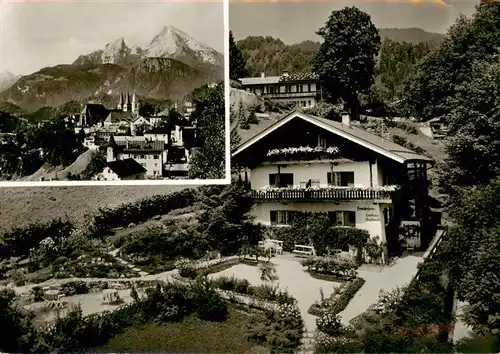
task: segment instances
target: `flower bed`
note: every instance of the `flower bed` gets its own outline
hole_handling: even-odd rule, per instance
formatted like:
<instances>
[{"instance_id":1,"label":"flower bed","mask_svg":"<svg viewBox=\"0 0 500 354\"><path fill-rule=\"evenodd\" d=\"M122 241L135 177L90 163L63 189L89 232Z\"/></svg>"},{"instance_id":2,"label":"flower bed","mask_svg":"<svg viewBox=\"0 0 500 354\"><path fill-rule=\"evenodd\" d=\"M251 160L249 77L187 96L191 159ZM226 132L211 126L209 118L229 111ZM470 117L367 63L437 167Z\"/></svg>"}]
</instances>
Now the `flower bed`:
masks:
<instances>
[{"instance_id":1,"label":"flower bed","mask_svg":"<svg viewBox=\"0 0 500 354\"><path fill-rule=\"evenodd\" d=\"M305 268L306 266L308 272L317 276L320 275L329 277L328 280L337 281L349 281L355 279L357 275L357 265L354 260L335 257L314 257L312 258L304 259L301 263Z\"/></svg>"},{"instance_id":2,"label":"flower bed","mask_svg":"<svg viewBox=\"0 0 500 354\"><path fill-rule=\"evenodd\" d=\"M210 274L219 272L230 268L235 265L241 263L239 258L228 257L230 258L223 258L211 261L210 263L204 264L202 262L185 259L180 259L176 262L175 266L178 270L180 276L184 278L195 279L196 277Z\"/></svg>"},{"instance_id":3,"label":"flower bed","mask_svg":"<svg viewBox=\"0 0 500 354\"><path fill-rule=\"evenodd\" d=\"M396 191L399 187L395 185L382 186L368 187L347 187L331 185L311 186L306 188L299 185L294 185L292 186L284 187L266 186L256 191L258 192L279 191L305 191L334 190L357 191L361 190L366 191L392 192Z\"/></svg>"},{"instance_id":4,"label":"flower bed","mask_svg":"<svg viewBox=\"0 0 500 354\"><path fill-rule=\"evenodd\" d=\"M342 284L337 288L335 290L332 295L318 303L312 304L307 313L317 316L321 316L326 313L333 315L337 314L344 310L357 292L363 285L365 281L361 278L358 277L353 280L346 282Z\"/></svg>"}]
</instances>

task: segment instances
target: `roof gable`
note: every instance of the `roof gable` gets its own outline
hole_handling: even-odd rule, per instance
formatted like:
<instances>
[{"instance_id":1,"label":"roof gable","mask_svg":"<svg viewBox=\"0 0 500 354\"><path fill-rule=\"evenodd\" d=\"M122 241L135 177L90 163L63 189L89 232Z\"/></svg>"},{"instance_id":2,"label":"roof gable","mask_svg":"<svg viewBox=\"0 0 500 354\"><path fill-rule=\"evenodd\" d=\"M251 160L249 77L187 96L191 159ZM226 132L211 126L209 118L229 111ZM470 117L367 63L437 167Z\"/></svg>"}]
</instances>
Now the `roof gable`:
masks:
<instances>
[{"instance_id":1,"label":"roof gable","mask_svg":"<svg viewBox=\"0 0 500 354\"><path fill-rule=\"evenodd\" d=\"M401 163L405 163L411 161L423 161L431 163L434 161L431 158L418 154L404 147L371 133L359 128L346 125L342 123L314 116L300 112L294 111L255 135L246 141L240 144L232 156L237 155L262 139L291 121L296 118L302 119L323 129L339 136L395 161Z\"/></svg>"}]
</instances>

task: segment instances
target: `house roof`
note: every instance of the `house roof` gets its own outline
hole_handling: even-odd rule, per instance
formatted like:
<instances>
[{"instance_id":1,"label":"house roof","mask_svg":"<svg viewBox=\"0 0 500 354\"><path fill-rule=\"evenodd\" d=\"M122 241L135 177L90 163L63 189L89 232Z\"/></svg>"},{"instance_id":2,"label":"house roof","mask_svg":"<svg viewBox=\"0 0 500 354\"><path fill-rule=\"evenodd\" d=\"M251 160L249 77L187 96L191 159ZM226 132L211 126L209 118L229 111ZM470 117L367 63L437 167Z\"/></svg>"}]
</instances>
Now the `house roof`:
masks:
<instances>
[{"instance_id":1,"label":"house roof","mask_svg":"<svg viewBox=\"0 0 500 354\"><path fill-rule=\"evenodd\" d=\"M163 152L166 148L165 147L165 141L159 140L153 141L118 141L117 144L121 151L129 153L159 153Z\"/></svg>"},{"instance_id":2,"label":"house roof","mask_svg":"<svg viewBox=\"0 0 500 354\"><path fill-rule=\"evenodd\" d=\"M282 83L302 81L317 81L317 76L312 73L306 73L304 74L284 74L280 76L249 77L245 78L240 78L239 80L243 86L254 85L268 85Z\"/></svg>"},{"instance_id":3,"label":"house roof","mask_svg":"<svg viewBox=\"0 0 500 354\"><path fill-rule=\"evenodd\" d=\"M100 104L85 104L85 105L81 113L81 114L93 119L96 121L99 121L104 119L108 116L109 112L109 111L104 105Z\"/></svg>"},{"instance_id":4,"label":"house roof","mask_svg":"<svg viewBox=\"0 0 500 354\"><path fill-rule=\"evenodd\" d=\"M132 122L135 119L132 113L130 112L116 111L112 111L107 115L106 120L112 123L118 123L124 121L128 122Z\"/></svg>"},{"instance_id":5,"label":"house roof","mask_svg":"<svg viewBox=\"0 0 500 354\"><path fill-rule=\"evenodd\" d=\"M299 118L355 143L387 157L400 163L404 163L412 161L421 161L433 163L433 159L416 153L406 148L372 133L356 127L346 125L342 123L300 112L294 111L279 120L253 136L244 142L240 144L232 155L233 156L237 155L260 140L295 118Z\"/></svg>"},{"instance_id":6,"label":"house roof","mask_svg":"<svg viewBox=\"0 0 500 354\"><path fill-rule=\"evenodd\" d=\"M110 168L118 177L123 178L133 176L138 174L145 173L147 170L135 160L132 158L128 158L128 159L112 161L106 163L106 166Z\"/></svg>"}]
</instances>

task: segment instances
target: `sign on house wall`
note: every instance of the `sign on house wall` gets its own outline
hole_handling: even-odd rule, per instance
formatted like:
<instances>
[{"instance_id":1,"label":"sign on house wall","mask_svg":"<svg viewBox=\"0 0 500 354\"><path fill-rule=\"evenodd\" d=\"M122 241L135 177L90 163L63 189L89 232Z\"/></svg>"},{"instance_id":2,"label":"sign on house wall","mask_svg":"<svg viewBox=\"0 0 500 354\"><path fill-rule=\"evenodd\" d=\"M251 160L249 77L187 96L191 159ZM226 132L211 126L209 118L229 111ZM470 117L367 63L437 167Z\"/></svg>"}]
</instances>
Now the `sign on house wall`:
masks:
<instances>
[{"instance_id":1,"label":"sign on house wall","mask_svg":"<svg viewBox=\"0 0 500 354\"><path fill-rule=\"evenodd\" d=\"M368 206L364 207L358 206L357 209L358 213L360 211L364 211L365 215L365 222L376 222L380 221L380 214L378 208L372 207L373 206Z\"/></svg>"}]
</instances>

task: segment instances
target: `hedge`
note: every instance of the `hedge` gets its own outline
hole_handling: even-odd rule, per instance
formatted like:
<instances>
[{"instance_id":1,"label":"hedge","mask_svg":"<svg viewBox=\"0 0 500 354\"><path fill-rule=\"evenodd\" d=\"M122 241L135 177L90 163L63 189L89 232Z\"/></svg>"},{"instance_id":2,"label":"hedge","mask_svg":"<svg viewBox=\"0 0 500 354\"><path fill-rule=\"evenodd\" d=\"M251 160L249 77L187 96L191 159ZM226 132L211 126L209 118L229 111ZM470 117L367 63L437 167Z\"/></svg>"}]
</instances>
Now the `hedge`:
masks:
<instances>
[{"instance_id":1,"label":"hedge","mask_svg":"<svg viewBox=\"0 0 500 354\"><path fill-rule=\"evenodd\" d=\"M0 258L5 258L23 256L29 255L30 249L37 247L41 241L49 237L50 237L56 241L68 237L71 233L74 227L70 221L58 219L55 219L49 222L42 222L31 224L25 227L13 229L12 231L3 233L0 237L0 240L3 240L3 245L0 241Z\"/></svg>"},{"instance_id":2,"label":"hedge","mask_svg":"<svg viewBox=\"0 0 500 354\"><path fill-rule=\"evenodd\" d=\"M157 195L139 200L134 202L126 203L114 208L99 208L93 219L94 233L96 237L104 237L112 228L125 227L133 223L139 223L149 220L155 216L166 214L175 209L180 209L192 205L196 201L197 191L192 188L164 195Z\"/></svg>"},{"instance_id":3,"label":"hedge","mask_svg":"<svg viewBox=\"0 0 500 354\"><path fill-rule=\"evenodd\" d=\"M361 278L357 277L357 278L351 281L344 283L329 297L325 299L320 303L315 303L309 308L308 313L316 316L320 316L326 313L333 315L339 314L341 312L346 308L351 300L363 285L365 281Z\"/></svg>"}]
</instances>

